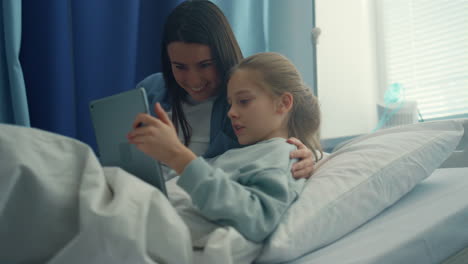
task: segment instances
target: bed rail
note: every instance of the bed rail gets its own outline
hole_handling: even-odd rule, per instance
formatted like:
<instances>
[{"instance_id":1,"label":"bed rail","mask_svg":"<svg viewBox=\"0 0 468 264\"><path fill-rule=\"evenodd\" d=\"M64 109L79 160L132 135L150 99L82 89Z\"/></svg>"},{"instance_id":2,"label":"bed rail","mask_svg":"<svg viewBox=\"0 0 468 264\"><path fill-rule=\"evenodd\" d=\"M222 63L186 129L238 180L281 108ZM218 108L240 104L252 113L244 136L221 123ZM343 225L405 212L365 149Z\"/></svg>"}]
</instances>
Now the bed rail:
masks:
<instances>
[{"instance_id":1,"label":"bed rail","mask_svg":"<svg viewBox=\"0 0 468 264\"><path fill-rule=\"evenodd\" d=\"M464 134L459 144L456 149L452 154L440 167L441 168L451 168L464 167L468 167L468 119L463 119L462 122L463 122L464 130Z\"/></svg>"}]
</instances>

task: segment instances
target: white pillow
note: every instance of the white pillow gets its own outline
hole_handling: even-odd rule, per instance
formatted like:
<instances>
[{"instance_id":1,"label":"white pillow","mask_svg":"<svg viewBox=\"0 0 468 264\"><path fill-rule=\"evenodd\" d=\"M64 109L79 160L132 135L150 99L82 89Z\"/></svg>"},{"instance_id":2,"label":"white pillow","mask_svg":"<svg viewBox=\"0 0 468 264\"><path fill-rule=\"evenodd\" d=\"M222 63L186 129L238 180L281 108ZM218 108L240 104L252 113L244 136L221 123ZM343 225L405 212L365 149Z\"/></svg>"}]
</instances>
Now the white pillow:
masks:
<instances>
[{"instance_id":1,"label":"white pillow","mask_svg":"<svg viewBox=\"0 0 468 264\"><path fill-rule=\"evenodd\" d=\"M412 189L415 185L428 176L454 151L463 133L462 119L421 123L382 130L358 138L346 144L323 160L318 166L315 173L306 183L304 189L299 198L291 207L278 227L266 242L263 250L257 261L261 263L275 263L291 260L331 243L358 227L398 200Z\"/></svg>"}]
</instances>

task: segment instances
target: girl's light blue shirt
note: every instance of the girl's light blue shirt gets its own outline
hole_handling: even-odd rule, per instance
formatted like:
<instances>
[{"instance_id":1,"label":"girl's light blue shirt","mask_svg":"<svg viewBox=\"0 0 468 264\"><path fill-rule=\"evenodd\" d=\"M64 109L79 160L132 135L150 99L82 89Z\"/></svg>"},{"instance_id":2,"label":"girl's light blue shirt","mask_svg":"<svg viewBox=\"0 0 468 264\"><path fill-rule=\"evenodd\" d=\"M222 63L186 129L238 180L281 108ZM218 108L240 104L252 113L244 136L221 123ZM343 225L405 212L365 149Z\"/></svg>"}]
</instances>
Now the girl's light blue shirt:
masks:
<instances>
[{"instance_id":1,"label":"girl's light blue shirt","mask_svg":"<svg viewBox=\"0 0 468 264\"><path fill-rule=\"evenodd\" d=\"M180 177L177 184L191 196L192 202L201 212L204 216L218 224L232 226L248 239L255 242L261 242L272 233L279 223L283 215L289 207L297 198L302 189L304 179L295 180L292 176L291 167L296 160L290 158L289 153L297 148L293 145L288 143L282 138L275 138L239 149L232 149L213 159L198 158L189 163Z\"/></svg>"}]
</instances>

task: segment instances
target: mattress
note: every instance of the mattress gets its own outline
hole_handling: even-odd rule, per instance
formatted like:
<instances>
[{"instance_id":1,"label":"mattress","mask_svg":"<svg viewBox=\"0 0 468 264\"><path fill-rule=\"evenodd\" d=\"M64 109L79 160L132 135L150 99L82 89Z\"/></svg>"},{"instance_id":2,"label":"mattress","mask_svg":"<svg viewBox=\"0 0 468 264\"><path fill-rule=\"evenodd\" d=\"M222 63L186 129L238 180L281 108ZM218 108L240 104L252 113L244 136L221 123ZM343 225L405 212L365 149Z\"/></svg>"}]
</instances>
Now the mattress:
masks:
<instances>
[{"instance_id":1,"label":"mattress","mask_svg":"<svg viewBox=\"0 0 468 264\"><path fill-rule=\"evenodd\" d=\"M309 264L316 263L324 264L329 263L354 264L375 263L383 264L404 263L440 263L468 247L468 168L450 168L438 169L429 177L418 185L398 202L356 230L331 244L308 254L290 263L296 264L305 263Z\"/></svg>"}]
</instances>

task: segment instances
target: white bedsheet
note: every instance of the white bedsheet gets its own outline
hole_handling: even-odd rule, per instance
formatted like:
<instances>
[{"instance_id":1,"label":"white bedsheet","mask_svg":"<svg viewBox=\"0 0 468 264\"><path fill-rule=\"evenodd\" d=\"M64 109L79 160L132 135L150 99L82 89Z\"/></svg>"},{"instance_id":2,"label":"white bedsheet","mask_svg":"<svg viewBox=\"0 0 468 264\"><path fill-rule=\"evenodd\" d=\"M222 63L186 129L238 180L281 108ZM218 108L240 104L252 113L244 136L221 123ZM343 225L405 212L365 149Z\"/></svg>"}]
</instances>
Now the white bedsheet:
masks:
<instances>
[{"instance_id":1,"label":"white bedsheet","mask_svg":"<svg viewBox=\"0 0 468 264\"><path fill-rule=\"evenodd\" d=\"M0 125L0 263L185 263L250 263L262 247L246 240L232 227L218 227L206 221L187 205L187 201L180 192L172 197L173 201L181 211L181 216L160 191L118 168L102 168L89 147L75 140L38 130ZM192 251L192 237L197 248L204 247L203 251L198 250ZM189 227L194 227L198 231L190 233Z\"/></svg>"},{"instance_id":2,"label":"white bedsheet","mask_svg":"<svg viewBox=\"0 0 468 264\"><path fill-rule=\"evenodd\" d=\"M413 190L394 205L356 230L330 245L302 257L290 263L295 264L305 263L310 264L316 263L325 264L333 263L348 264L387 264L439 263L468 246L468 168L452 168L450 169L438 169L428 178L416 186Z\"/></svg>"},{"instance_id":3,"label":"white bedsheet","mask_svg":"<svg viewBox=\"0 0 468 264\"><path fill-rule=\"evenodd\" d=\"M213 263L250 263L259 253L261 246L246 240L232 227L219 227L205 220L191 207L188 197L172 181L168 183L171 203L159 191L129 174L117 168L102 168L89 147L78 141L43 131L0 124L0 263ZM468 168L438 170L397 203L360 228L334 243L305 256L293 263L360 263L437 263L464 247L468 246Z\"/></svg>"}]
</instances>

